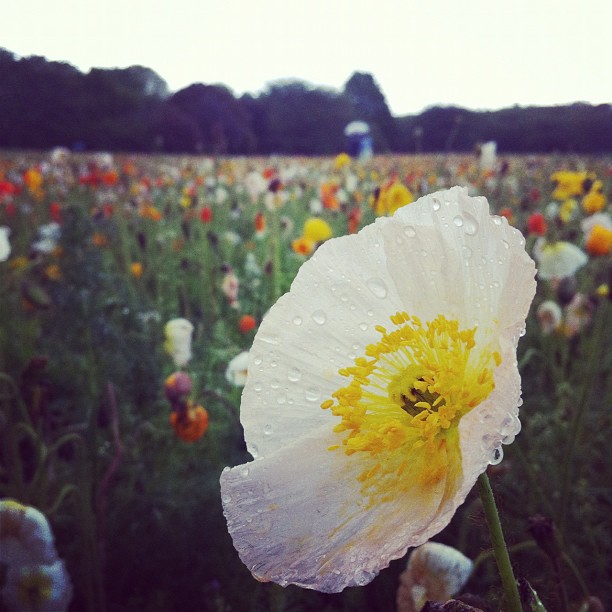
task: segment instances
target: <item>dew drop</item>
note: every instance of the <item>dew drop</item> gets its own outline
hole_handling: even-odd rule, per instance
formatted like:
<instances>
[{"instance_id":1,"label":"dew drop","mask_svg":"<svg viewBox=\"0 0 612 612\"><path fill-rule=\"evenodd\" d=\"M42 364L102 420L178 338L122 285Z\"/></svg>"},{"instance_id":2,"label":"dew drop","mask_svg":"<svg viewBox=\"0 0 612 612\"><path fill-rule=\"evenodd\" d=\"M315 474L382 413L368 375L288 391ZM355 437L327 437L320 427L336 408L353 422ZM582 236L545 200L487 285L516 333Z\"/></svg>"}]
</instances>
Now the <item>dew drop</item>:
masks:
<instances>
[{"instance_id":1,"label":"dew drop","mask_svg":"<svg viewBox=\"0 0 612 612\"><path fill-rule=\"evenodd\" d=\"M410 225L408 225L403 230L405 235L410 238L414 238L417 234L417 233L414 227Z\"/></svg>"},{"instance_id":2,"label":"dew drop","mask_svg":"<svg viewBox=\"0 0 612 612\"><path fill-rule=\"evenodd\" d=\"M280 381L276 380L278 379L273 379L270 383L270 387L275 390L280 388Z\"/></svg>"},{"instance_id":3,"label":"dew drop","mask_svg":"<svg viewBox=\"0 0 612 612\"><path fill-rule=\"evenodd\" d=\"M363 586L369 583L371 579L371 574L364 570L360 569L355 572L354 577L355 583L359 586Z\"/></svg>"},{"instance_id":4,"label":"dew drop","mask_svg":"<svg viewBox=\"0 0 612 612\"><path fill-rule=\"evenodd\" d=\"M277 397L277 404L282 405L283 405L287 402L287 398L286 395L282 394Z\"/></svg>"},{"instance_id":5,"label":"dew drop","mask_svg":"<svg viewBox=\"0 0 612 612\"><path fill-rule=\"evenodd\" d=\"M320 394L318 390L314 388L310 388L306 391L305 396L306 401L314 402L318 401L320 397Z\"/></svg>"},{"instance_id":6,"label":"dew drop","mask_svg":"<svg viewBox=\"0 0 612 612\"><path fill-rule=\"evenodd\" d=\"M261 341L267 343L267 344L276 345L280 344L280 340L278 336L272 335L260 335L259 337Z\"/></svg>"},{"instance_id":7,"label":"dew drop","mask_svg":"<svg viewBox=\"0 0 612 612\"><path fill-rule=\"evenodd\" d=\"M368 310L367 313L368 316L372 317L374 316L374 312L372 310Z\"/></svg>"},{"instance_id":8,"label":"dew drop","mask_svg":"<svg viewBox=\"0 0 612 612\"><path fill-rule=\"evenodd\" d=\"M503 450L501 447L497 447L499 448L494 449L492 457L489 461L490 465L497 465L502 462L503 456Z\"/></svg>"},{"instance_id":9,"label":"dew drop","mask_svg":"<svg viewBox=\"0 0 612 612\"><path fill-rule=\"evenodd\" d=\"M502 224L502 218L498 216L493 216L493 223L498 226Z\"/></svg>"},{"instance_id":10,"label":"dew drop","mask_svg":"<svg viewBox=\"0 0 612 612\"><path fill-rule=\"evenodd\" d=\"M264 434L267 435L271 435L273 432L273 428L271 424L266 424L264 427Z\"/></svg>"},{"instance_id":11,"label":"dew drop","mask_svg":"<svg viewBox=\"0 0 612 612\"><path fill-rule=\"evenodd\" d=\"M363 322L359 324L359 328L363 331L365 331L369 328L368 327L367 323Z\"/></svg>"},{"instance_id":12,"label":"dew drop","mask_svg":"<svg viewBox=\"0 0 612 612\"><path fill-rule=\"evenodd\" d=\"M287 376L288 376L288 380L292 382L296 382L300 380L301 376L301 374L300 370L294 367L293 367L289 369Z\"/></svg>"},{"instance_id":13,"label":"dew drop","mask_svg":"<svg viewBox=\"0 0 612 612\"><path fill-rule=\"evenodd\" d=\"M303 320L302 319L300 316L295 316L293 319L293 324L297 326L303 325L302 324Z\"/></svg>"},{"instance_id":14,"label":"dew drop","mask_svg":"<svg viewBox=\"0 0 612 612\"><path fill-rule=\"evenodd\" d=\"M439 202L436 200L435 199L432 205L433 210L436 211L440 210L441 206Z\"/></svg>"},{"instance_id":15,"label":"dew drop","mask_svg":"<svg viewBox=\"0 0 612 612\"><path fill-rule=\"evenodd\" d=\"M262 362L262 357L259 355L258 355L254 357L253 362L256 365L260 365Z\"/></svg>"},{"instance_id":16,"label":"dew drop","mask_svg":"<svg viewBox=\"0 0 612 612\"><path fill-rule=\"evenodd\" d=\"M322 325L326 323L327 319L326 313L321 310L317 310L313 312L311 316L315 323Z\"/></svg>"},{"instance_id":17,"label":"dew drop","mask_svg":"<svg viewBox=\"0 0 612 612\"><path fill-rule=\"evenodd\" d=\"M263 387L261 382L256 382L253 387L256 392L261 392Z\"/></svg>"},{"instance_id":18,"label":"dew drop","mask_svg":"<svg viewBox=\"0 0 612 612\"><path fill-rule=\"evenodd\" d=\"M467 235L475 235L478 231L478 223L475 217L473 217L469 212L464 212L464 230Z\"/></svg>"},{"instance_id":19,"label":"dew drop","mask_svg":"<svg viewBox=\"0 0 612 612\"><path fill-rule=\"evenodd\" d=\"M502 240L502 243L505 249L509 249L510 247L509 243L505 240Z\"/></svg>"},{"instance_id":20,"label":"dew drop","mask_svg":"<svg viewBox=\"0 0 612 612\"><path fill-rule=\"evenodd\" d=\"M223 495L225 496L222 496L222 502L225 504L229 504L232 500L231 496L227 495Z\"/></svg>"},{"instance_id":21,"label":"dew drop","mask_svg":"<svg viewBox=\"0 0 612 612\"><path fill-rule=\"evenodd\" d=\"M245 466L240 469L240 474L242 477L246 477L248 476L250 472L248 467L246 466Z\"/></svg>"},{"instance_id":22,"label":"dew drop","mask_svg":"<svg viewBox=\"0 0 612 612\"><path fill-rule=\"evenodd\" d=\"M455 226L459 227L463 226L464 222L463 217L460 215L458 215L454 217L453 222Z\"/></svg>"},{"instance_id":23,"label":"dew drop","mask_svg":"<svg viewBox=\"0 0 612 612\"><path fill-rule=\"evenodd\" d=\"M340 297L340 300L345 303L347 302L349 298L348 297L346 294L342 294Z\"/></svg>"},{"instance_id":24,"label":"dew drop","mask_svg":"<svg viewBox=\"0 0 612 612\"><path fill-rule=\"evenodd\" d=\"M385 283L380 279L376 278L372 278L365 282L371 292L377 297L381 299L385 298L388 292Z\"/></svg>"}]
</instances>

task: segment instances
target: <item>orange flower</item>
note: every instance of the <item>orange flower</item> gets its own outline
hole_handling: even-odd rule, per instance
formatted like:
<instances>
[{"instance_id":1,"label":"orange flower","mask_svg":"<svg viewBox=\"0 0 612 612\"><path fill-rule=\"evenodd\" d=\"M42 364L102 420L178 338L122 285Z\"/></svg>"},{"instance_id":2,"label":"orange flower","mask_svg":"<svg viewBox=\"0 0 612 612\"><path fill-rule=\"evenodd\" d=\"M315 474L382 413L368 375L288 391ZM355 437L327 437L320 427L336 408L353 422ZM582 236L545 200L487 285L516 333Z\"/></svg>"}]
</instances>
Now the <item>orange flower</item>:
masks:
<instances>
[{"instance_id":1,"label":"orange flower","mask_svg":"<svg viewBox=\"0 0 612 612\"><path fill-rule=\"evenodd\" d=\"M184 410L178 411L172 411L170 415L170 423L174 430L177 437L182 440L189 443L194 442L203 436L208 427L208 423L209 419L207 411L200 405L194 406L192 401L188 401Z\"/></svg>"},{"instance_id":2,"label":"orange flower","mask_svg":"<svg viewBox=\"0 0 612 612\"><path fill-rule=\"evenodd\" d=\"M500 210L498 214L502 217L505 217L510 225L513 225L515 220L514 214L511 208L505 207Z\"/></svg>"},{"instance_id":3,"label":"orange flower","mask_svg":"<svg viewBox=\"0 0 612 612\"><path fill-rule=\"evenodd\" d=\"M141 208L139 213L142 218L149 219L156 222L160 220L162 216L161 212L152 205L148 204Z\"/></svg>"},{"instance_id":4,"label":"orange flower","mask_svg":"<svg viewBox=\"0 0 612 612\"><path fill-rule=\"evenodd\" d=\"M256 321L254 317L250 315L243 315L239 322L239 328L242 333L248 333L256 327Z\"/></svg>"},{"instance_id":5,"label":"orange flower","mask_svg":"<svg viewBox=\"0 0 612 612\"><path fill-rule=\"evenodd\" d=\"M295 239L292 243L292 248L294 252L298 254L307 256L311 254L314 250L315 244L313 241L303 237Z\"/></svg>"},{"instance_id":6,"label":"orange flower","mask_svg":"<svg viewBox=\"0 0 612 612\"><path fill-rule=\"evenodd\" d=\"M50 280L55 281L60 281L63 276L59 265L55 264L50 264L45 267L44 272L45 276Z\"/></svg>"},{"instance_id":7,"label":"orange flower","mask_svg":"<svg viewBox=\"0 0 612 612\"><path fill-rule=\"evenodd\" d=\"M103 247L107 245L108 241L107 237L103 234L99 232L95 232L92 236L92 242L94 246L99 247Z\"/></svg>"},{"instance_id":8,"label":"orange flower","mask_svg":"<svg viewBox=\"0 0 612 612\"><path fill-rule=\"evenodd\" d=\"M254 222L255 227L255 231L257 235L261 235L265 232L266 226L265 218L262 212L258 212L255 217Z\"/></svg>"},{"instance_id":9,"label":"orange flower","mask_svg":"<svg viewBox=\"0 0 612 612\"><path fill-rule=\"evenodd\" d=\"M587 251L592 255L601 256L609 254L612 249L612 230L609 229L601 225L595 225L590 232L585 246Z\"/></svg>"},{"instance_id":10,"label":"orange flower","mask_svg":"<svg viewBox=\"0 0 612 612\"><path fill-rule=\"evenodd\" d=\"M320 197L324 208L331 210L338 210L340 206L339 202L336 195L339 187L333 183L323 183L320 188Z\"/></svg>"},{"instance_id":11,"label":"orange flower","mask_svg":"<svg viewBox=\"0 0 612 612\"><path fill-rule=\"evenodd\" d=\"M142 263L138 262L133 262L130 267L130 270L132 274L135 278L139 278L142 276L143 272L143 267Z\"/></svg>"}]
</instances>

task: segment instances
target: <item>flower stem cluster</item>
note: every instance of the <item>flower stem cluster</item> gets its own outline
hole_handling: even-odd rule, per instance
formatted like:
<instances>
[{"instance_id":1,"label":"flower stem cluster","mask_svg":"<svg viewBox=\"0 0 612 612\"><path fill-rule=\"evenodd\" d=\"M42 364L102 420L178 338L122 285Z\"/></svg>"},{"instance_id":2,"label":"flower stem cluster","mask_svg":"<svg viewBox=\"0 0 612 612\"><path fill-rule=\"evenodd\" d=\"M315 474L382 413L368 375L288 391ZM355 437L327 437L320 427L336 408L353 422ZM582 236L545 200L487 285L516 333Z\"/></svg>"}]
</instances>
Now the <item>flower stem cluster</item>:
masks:
<instances>
[{"instance_id":1,"label":"flower stem cluster","mask_svg":"<svg viewBox=\"0 0 612 612\"><path fill-rule=\"evenodd\" d=\"M186 442L195 442L204 435L208 426L208 414L204 407L196 403L188 397L192 390L192 382L190 376L185 372L179 371L170 375L164 382L164 395L171 405L170 423L174 430L177 437Z\"/></svg>"}]
</instances>

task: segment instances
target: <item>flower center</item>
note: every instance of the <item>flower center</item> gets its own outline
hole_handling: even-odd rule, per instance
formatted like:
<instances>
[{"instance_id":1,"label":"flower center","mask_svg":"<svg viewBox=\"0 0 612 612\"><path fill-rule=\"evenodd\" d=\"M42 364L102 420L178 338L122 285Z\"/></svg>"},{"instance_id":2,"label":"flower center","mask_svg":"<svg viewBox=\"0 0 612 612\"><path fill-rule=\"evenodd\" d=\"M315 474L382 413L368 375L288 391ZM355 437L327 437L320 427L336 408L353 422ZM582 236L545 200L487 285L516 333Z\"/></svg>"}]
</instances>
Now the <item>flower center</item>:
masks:
<instances>
[{"instance_id":1,"label":"flower center","mask_svg":"<svg viewBox=\"0 0 612 612\"><path fill-rule=\"evenodd\" d=\"M329 450L341 449L348 455L363 453L369 467L359 476L365 487L369 488L374 475L393 477L396 486L409 488L416 482L428 486L439 482L447 473L460 474L461 459L457 427L460 419L483 401L494 388L493 371L501 361L499 353L489 347L483 350L476 350L475 336L476 328L461 330L457 321L448 319L442 315L425 324L404 312L398 312L390 318L395 328L389 331L380 325L375 328L381 335L380 341L366 346L365 357L356 358L353 366L341 369L338 374L350 379L349 383L336 391L321 406L341 419L333 430L344 437ZM403 473L409 476L406 480L398 479Z\"/></svg>"}]
</instances>

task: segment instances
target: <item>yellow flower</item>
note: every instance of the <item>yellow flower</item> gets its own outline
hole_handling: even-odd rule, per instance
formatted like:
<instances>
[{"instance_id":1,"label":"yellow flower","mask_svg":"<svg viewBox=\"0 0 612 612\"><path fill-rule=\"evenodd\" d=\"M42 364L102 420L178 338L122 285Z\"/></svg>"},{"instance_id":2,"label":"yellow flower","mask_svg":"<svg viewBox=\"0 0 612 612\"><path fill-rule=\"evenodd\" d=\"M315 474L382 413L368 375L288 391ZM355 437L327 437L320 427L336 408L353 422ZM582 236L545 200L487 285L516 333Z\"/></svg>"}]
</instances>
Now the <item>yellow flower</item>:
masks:
<instances>
[{"instance_id":1,"label":"yellow flower","mask_svg":"<svg viewBox=\"0 0 612 612\"><path fill-rule=\"evenodd\" d=\"M594 174L585 172L559 171L551 175L550 179L555 183L555 190L553 191L552 198L559 201L567 200L568 199L585 194L585 181L594 179Z\"/></svg>"},{"instance_id":2,"label":"yellow flower","mask_svg":"<svg viewBox=\"0 0 612 612\"><path fill-rule=\"evenodd\" d=\"M558 216L563 223L567 223L571 221L576 215L578 207L577 203L575 199L566 199L561 205L559 209Z\"/></svg>"},{"instance_id":3,"label":"yellow flower","mask_svg":"<svg viewBox=\"0 0 612 612\"><path fill-rule=\"evenodd\" d=\"M143 272L143 267L142 263L138 262L133 262L130 267L131 274L136 278L140 278L142 276Z\"/></svg>"},{"instance_id":4,"label":"yellow flower","mask_svg":"<svg viewBox=\"0 0 612 612\"><path fill-rule=\"evenodd\" d=\"M510 443L519 429L520 378L516 361L516 347L535 289L533 261L526 255L523 236L503 218L491 216L485 198L470 198L462 188L431 194L352 235L329 240L302 266L288 293L274 305L263 320L250 350L249 375L242 397L241 415L248 451L258 460L223 471L220 491L230 533L241 558L258 580L297 585L328 592L368 583L384 567L444 528L488 464L499 459L501 443Z\"/></svg>"},{"instance_id":5,"label":"yellow flower","mask_svg":"<svg viewBox=\"0 0 612 612\"><path fill-rule=\"evenodd\" d=\"M583 197L582 204L583 210L588 214L593 214L601 211L605 208L607 200L605 195L602 190L603 187L601 181L595 181L588 194Z\"/></svg>"},{"instance_id":6,"label":"yellow flower","mask_svg":"<svg viewBox=\"0 0 612 612\"><path fill-rule=\"evenodd\" d=\"M307 240L311 241L315 243L322 242L332 237L332 230L328 223L322 219L316 217L312 217L305 222L303 230L303 237Z\"/></svg>"},{"instance_id":7,"label":"yellow flower","mask_svg":"<svg viewBox=\"0 0 612 612\"><path fill-rule=\"evenodd\" d=\"M395 213L396 210L414 201L413 195L403 184L398 181L394 181L390 184L382 187L374 204L374 211L378 216Z\"/></svg>"},{"instance_id":8,"label":"yellow flower","mask_svg":"<svg viewBox=\"0 0 612 612\"><path fill-rule=\"evenodd\" d=\"M346 153L339 153L334 160L334 168L339 170L344 168L350 164L351 160L350 156Z\"/></svg>"}]
</instances>

